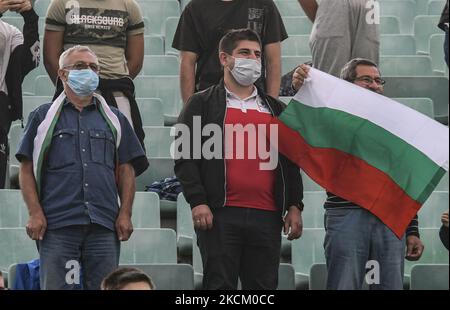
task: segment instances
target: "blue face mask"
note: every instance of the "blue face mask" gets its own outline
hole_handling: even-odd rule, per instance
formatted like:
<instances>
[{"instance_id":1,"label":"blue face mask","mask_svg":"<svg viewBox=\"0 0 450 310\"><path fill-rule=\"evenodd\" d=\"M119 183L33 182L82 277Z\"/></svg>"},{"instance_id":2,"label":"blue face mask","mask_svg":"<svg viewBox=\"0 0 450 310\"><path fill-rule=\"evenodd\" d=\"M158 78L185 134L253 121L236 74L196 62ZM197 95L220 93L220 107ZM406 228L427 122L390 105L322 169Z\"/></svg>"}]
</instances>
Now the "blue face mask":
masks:
<instances>
[{"instance_id":1,"label":"blue face mask","mask_svg":"<svg viewBox=\"0 0 450 310\"><path fill-rule=\"evenodd\" d=\"M81 70L73 70L69 71L68 79L67 83L72 90L77 96L84 97L92 95L97 88L99 84L99 76L95 72L90 69L85 69Z\"/></svg>"}]
</instances>

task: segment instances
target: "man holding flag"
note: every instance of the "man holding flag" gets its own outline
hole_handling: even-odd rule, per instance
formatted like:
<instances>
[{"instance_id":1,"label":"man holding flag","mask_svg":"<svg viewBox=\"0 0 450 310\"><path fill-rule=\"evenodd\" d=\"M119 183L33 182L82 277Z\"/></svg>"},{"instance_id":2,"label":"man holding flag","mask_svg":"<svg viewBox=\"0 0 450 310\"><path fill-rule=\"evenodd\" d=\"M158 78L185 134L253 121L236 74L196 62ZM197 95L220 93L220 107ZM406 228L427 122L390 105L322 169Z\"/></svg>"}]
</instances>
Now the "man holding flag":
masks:
<instances>
[{"instance_id":1,"label":"man holding flag","mask_svg":"<svg viewBox=\"0 0 450 310\"><path fill-rule=\"evenodd\" d=\"M395 161L364 169L368 162L381 162L377 156L389 157L397 155L394 150L390 150L376 139L382 139L384 133L380 131L374 134L367 131L371 124L365 120L354 120L349 112L351 108L359 109L360 107L349 107L345 115L335 107L328 109L320 104L321 98L314 96L314 90L308 89L302 94L303 89L295 96L303 101L311 100L320 106L315 112L321 109L322 116L312 120L318 126L327 127L322 122L333 122L334 133L314 133L316 141L305 143L320 147L320 151L313 150L307 155L299 155L295 161L310 174L315 180L329 191L338 190L340 197L328 191L328 198L325 204L325 223L326 233L324 245L328 272L327 289L362 289L366 274L366 268L373 268L373 263L378 264L380 273L371 283L370 289L380 289L399 290L403 289L405 246L405 238L407 247L406 259L413 261L420 259L424 249L418 230L417 210L407 210L414 217L406 229L406 234L398 232L403 231L390 222L396 222L395 216L390 215L387 207L393 202L396 209L401 209L403 202L408 202L407 198L401 197L403 191L408 192L407 188L400 191L385 189L390 186L389 180L382 180L383 176L379 171L391 164L396 165ZM341 73L342 79L378 94L382 95L384 82L375 63L365 59L354 59L345 65ZM293 75L292 88L298 90L309 83L310 67L300 66ZM337 95L334 99L332 94L347 91L345 83L337 82L330 84L330 92L329 101L341 102ZM329 163L322 163L321 168L311 168L310 162L315 161L315 165L326 158ZM365 149L361 142L360 138L366 139L372 145ZM287 122L292 114L279 117L283 122L292 128ZM350 138L347 147L347 154L343 155L345 138ZM430 188L439 181L430 182L424 192L431 193ZM308 128L303 127L301 131L308 140ZM385 208L378 206L377 201L385 199ZM362 93L359 91L353 94L356 101ZM325 139L333 139L336 141L326 145ZM409 175L403 176L397 175L397 180L401 178L408 179ZM360 170L352 176L348 170ZM335 171L318 171L327 167ZM320 80L319 76L313 76L313 82ZM378 190L372 202L370 195ZM361 205L351 202L353 198L357 199ZM380 130L379 126L374 126L370 130ZM280 148L288 152L281 141ZM315 152L315 159L307 158ZM440 175L440 171L436 171L435 179ZM367 183L360 187L355 183ZM325 152L335 152L331 156ZM380 199L376 195L387 196ZM403 173L399 168L397 174ZM405 147L402 152L409 151ZM355 131L344 132L350 129ZM392 114L385 117L391 118Z\"/></svg>"}]
</instances>

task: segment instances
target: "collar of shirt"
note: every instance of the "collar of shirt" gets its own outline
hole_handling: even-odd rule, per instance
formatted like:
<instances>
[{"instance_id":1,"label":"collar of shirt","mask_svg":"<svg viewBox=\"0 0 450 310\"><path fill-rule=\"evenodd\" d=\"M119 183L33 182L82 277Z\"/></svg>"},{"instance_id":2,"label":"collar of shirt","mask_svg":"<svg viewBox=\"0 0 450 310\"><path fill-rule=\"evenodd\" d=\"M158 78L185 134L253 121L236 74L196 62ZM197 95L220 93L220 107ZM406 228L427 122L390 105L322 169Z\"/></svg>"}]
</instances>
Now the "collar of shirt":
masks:
<instances>
[{"instance_id":1,"label":"collar of shirt","mask_svg":"<svg viewBox=\"0 0 450 310\"><path fill-rule=\"evenodd\" d=\"M87 108L91 110L97 107L98 102L99 103L95 97L94 96L90 104L83 108L83 111L86 107ZM69 101L67 97L66 97L64 102L63 105L65 107L69 106L75 109L77 109L76 108L73 103Z\"/></svg>"},{"instance_id":2,"label":"collar of shirt","mask_svg":"<svg viewBox=\"0 0 450 310\"><path fill-rule=\"evenodd\" d=\"M240 99L237 95L232 92L225 87L226 93L226 98L227 108L231 108L240 109L244 114L249 110L255 110L259 112L266 113L270 113L269 109L262 104L262 100L258 93L257 87L254 87L253 93L248 97L244 99Z\"/></svg>"}]
</instances>

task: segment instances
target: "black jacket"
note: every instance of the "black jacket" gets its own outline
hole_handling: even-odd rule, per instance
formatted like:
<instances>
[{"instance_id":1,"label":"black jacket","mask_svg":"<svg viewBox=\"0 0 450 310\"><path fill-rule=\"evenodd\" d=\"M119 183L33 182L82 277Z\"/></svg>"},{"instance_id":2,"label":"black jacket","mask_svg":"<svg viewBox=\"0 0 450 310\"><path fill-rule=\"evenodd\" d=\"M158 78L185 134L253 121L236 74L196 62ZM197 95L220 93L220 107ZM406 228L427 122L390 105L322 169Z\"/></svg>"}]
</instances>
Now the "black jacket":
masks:
<instances>
[{"instance_id":1,"label":"black jacket","mask_svg":"<svg viewBox=\"0 0 450 310\"><path fill-rule=\"evenodd\" d=\"M448 29L448 27L444 24L449 23L449 1L447 0L446 6L444 7L438 27L439 26L443 31L447 31Z\"/></svg>"},{"instance_id":2,"label":"black jacket","mask_svg":"<svg viewBox=\"0 0 450 310\"><path fill-rule=\"evenodd\" d=\"M0 98L0 124L8 133L11 122L23 118L22 84L23 80L28 73L39 65L40 49L38 26L39 16L32 10L20 14L24 17L24 25L23 30L24 42L15 48L10 57L5 79L8 91L7 98L3 92Z\"/></svg>"},{"instance_id":3,"label":"black jacket","mask_svg":"<svg viewBox=\"0 0 450 310\"><path fill-rule=\"evenodd\" d=\"M223 207L225 203L226 188L225 159L205 159L200 159L175 159L175 173L182 186L184 194L192 209L201 204L206 204L212 209ZM193 135L197 134L193 131L193 116L201 116L201 128L208 124L215 124L221 127L223 134L226 110L226 92L223 80L218 84L193 95L179 116L178 124L188 125L191 133L190 154L193 158ZM299 168L285 157L279 153L279 163L276 171L275 200L279 211L283 213L291 206L302 206L303 188ZM266 95L258 88L258 93L271 110L274 116L278 116L284 108L283 103ZM201 145L210 137L201 137ZM224 148L222 144L222 158L224 158ZM177 138L181 137L180 133Z\"/></svg>"},{"instance_id":4,"label":"black jacket","mask_svg":"<svg viewBox=\"0 0 450 310\"><path fill-rule=\"evenodd\" d=\"M446 248L448 251L449 249L449 228L442 225L439 233L440 237L441 240L443 244Z\"/></svg>"}]
</instances>

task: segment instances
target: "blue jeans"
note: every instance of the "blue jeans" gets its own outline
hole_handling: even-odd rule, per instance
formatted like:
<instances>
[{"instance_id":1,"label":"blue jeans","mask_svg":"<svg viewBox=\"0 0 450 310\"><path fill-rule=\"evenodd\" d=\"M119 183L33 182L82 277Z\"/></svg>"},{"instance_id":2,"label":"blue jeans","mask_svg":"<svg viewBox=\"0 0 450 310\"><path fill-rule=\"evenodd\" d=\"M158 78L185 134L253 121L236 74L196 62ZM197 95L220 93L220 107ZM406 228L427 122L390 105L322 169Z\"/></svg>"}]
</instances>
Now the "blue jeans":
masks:
<instances>
[{"instance_id":1,"label":"blue jeans","mask_svg":"<svg viewBox=\"0 0 450 310\"><path fill-rule=\"evenodd\" d=\"M43 240L38 242L40 258L40 285L42 290L70 290L79 289L81 283L84 290L98 290L104 278L118 267L120 251L120 243L115 232L96 224L86 225L70 226L59 229L49 230L45 233ZM82 276L80 277L80 269L82 269Z\"/></svg>"},{"instance_id":2,"label":"blue jeans","mask_svg":"<svg viewBox=\"0 0 450 310\"><path fill-rule=\"evenodd\" d=\"M405 238L398 239L394 233L374 215L362 208L348 209L335 208L337 209L327 209L325 215L325 222L326 234L324 244L328 273L327 289L334 290L358 290L363 288L364 283L370 284L370 289L403 290L405 246ZM366 273L370 278L370 283L366 282ZM374 260L379 267L374 267ZM370 266L365 269L369 261ZM375 273L378 277L373 277Z\"/></svg>"}]
</instances>

